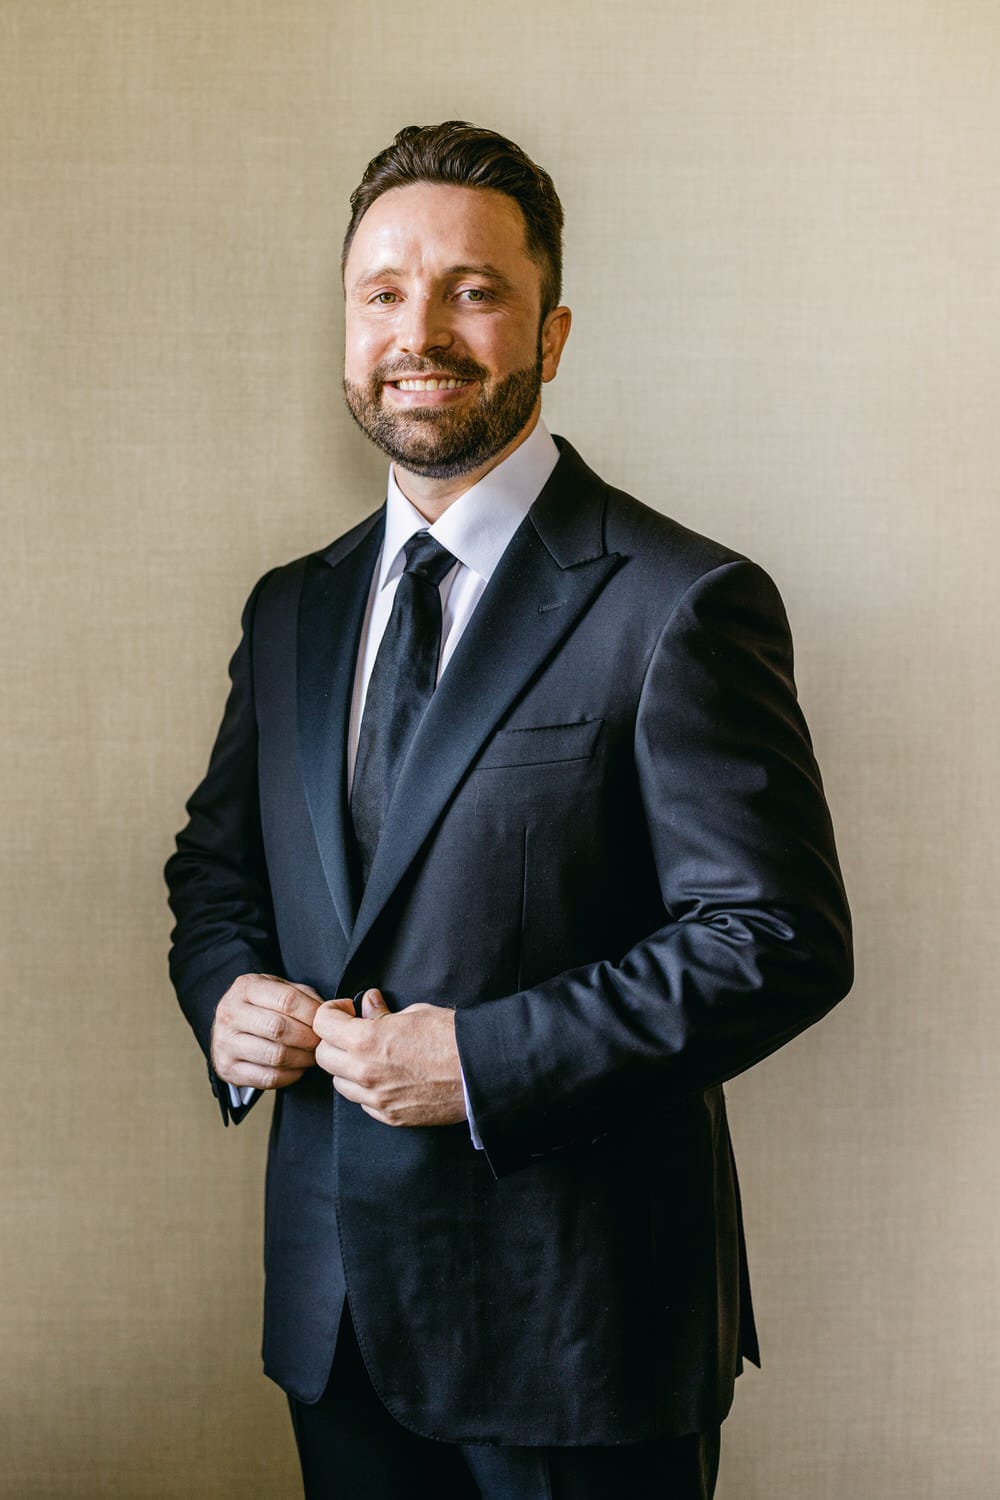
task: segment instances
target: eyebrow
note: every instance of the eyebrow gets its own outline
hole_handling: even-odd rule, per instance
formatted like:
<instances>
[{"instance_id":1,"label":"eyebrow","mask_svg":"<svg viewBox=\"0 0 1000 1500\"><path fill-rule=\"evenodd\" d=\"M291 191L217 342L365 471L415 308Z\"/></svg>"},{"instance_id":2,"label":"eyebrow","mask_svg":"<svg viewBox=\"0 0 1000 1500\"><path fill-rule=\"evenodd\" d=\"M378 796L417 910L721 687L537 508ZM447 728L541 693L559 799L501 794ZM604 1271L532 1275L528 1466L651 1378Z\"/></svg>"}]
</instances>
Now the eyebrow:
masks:
<instances>
[{"instance_id":1,"label":"eyebrow","mask_svg":"<svg viewBox=\"0 0 1000 1500\"><path fill-rule=\"evenodd\" d=\"M457 264L450 267L443 273L445 279L469 275L473 275L490 282L503 289L511 289L512 285L510 279L496 267L487 262ZM362 290L383 280L402 278L406 273L401 268L393 266L383 266L360 276L353 285L353 289Z\"/></svg>"}]
</instances>

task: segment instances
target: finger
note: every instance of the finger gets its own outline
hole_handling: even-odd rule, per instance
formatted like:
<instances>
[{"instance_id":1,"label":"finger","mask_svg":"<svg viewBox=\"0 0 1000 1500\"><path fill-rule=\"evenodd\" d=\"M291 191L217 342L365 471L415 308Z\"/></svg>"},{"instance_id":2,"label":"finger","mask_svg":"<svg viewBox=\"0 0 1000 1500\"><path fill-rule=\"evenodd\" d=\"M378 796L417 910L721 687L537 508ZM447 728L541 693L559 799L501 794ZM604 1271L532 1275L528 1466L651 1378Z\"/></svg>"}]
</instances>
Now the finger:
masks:
<instances>
[{"instance_id":1,"label":"finger","mask_svg":"<svg viewBox=\"0 0 1000 1500\"><path fill-rule=\"evenodd\" d=\"M229 1028L231 1037L242 1035L251 1035L271 1042L313 1052L317 1043L317 1037L312 1025L278 1011L254 1005L247 1002L234 1007Z\"/></svg>"},{"instance_id":2,"label":"finger","mask_svg":"<svg viewBox=\"0 0 1000 1500\"><path fill-rule=\"evenodd\" d=\"M360 1054L342 1048L322 1040L316 1050L315 1060L318 1065L335 1077L349 1082L364 1090L374 1091L381 1081L381 1070L374 1059L366 1053ZM356 1025L364 1024L356 1021Z\"/></svg>"},{"instance_id":3,"label":"finger","mask_svg":"<svg viewBox=\"0 0 1000 1500\"><path fill-rule=\"evenodd\" d=\"M329 1007L353 1018L357 1018L353 999L340 997L322 1002L320 1008Z\"/></svg>"},{"instance_id":4,"label":"finger","mask_svg":"<svg viewBox=\"0 0 1000 1500\"><path fill-rule=\"evenodd\" d=\"M332 1080L334 1089L350 1102L358 1104L375 1118L380 1118L381 1114L377 1106L373 1101L373 1094L371 1090L363 1087L353 1080L337 1075Z\"/></svg>"},{"instance_id":5,"label":"finger","mask_svg":"<svg viewBox=\"0 0 1000 1500\"><path fill-rule=\"evenodd\" d=\"M319 1003L323 1003L323 998L313 986L296 981L295 986L305 994L310 997L314 998Z\"/></svg>"},{"instance_id":6,"label":"finger","mask_svg":"<svg viewBox=\"0 0 1000 1500\"><path fill-rule=\"evenodd\" d=\"M394 1122L380 1109L370 1102L365 1102L365 1091L357 1089L355 1085L334 1077L333 1086L343 1097L360 1106L366 1114L380 1123L390 1125Z\"/></svg>"},{"instance_id":7,"label":"finger","mask_svg":"<svg viewBox=\"0 0 1000 1500\"><path fill-rule=\"evenodd\" d=\"M334 1000L321 1005L314 1014L312 1027L317 1036L331 1045L351 1050L363 1045L365 1028L354 1013L353 1000Z\"/></svg>"},{"instance_id":8,"label":"finger","mask_svg":"<svg viewBox=\"0 0 1000 1500\"><path fill-rule=\"evenodd\" d=\"M372 1102L368 1091L362 1090L350 1082L337 1078L333 1078L333 1087L346 1099L356 1104L370 1117L380 1123L390 1126L398 1126L402 1122Z\"/></svg>"},{"instance_id":9,"label":"finger","mask_svg":"<svg viewBox=\"0 0 1000 1500\"><path fill-rule=\"evenodd\" d=\"M256 1064L275 1069L304 1070L315 1063L315 1037L312 1046L305 1048L291 1046L279 1041L249 1033L239 1033L230 1041L230 1051L236 1061Z\"/></svg>"},{"instance_id":10,"label":"finger","mask_svg":"<svg viewBox=\"0 0 1000 1500\"><path fill-rule=\"evenodd\" d=\"M389 1014L389 1009L381 992L376 987L365 991L362 1000L362 1018L369 1019L381 1014Z\"/></svg>"},{"instance_id":11,"label":"finger","mask_svg":"<svg viewBox=\"0 0 1000 1500\"><path fill-rule=\"evenodd\" d=\"M242 993L242 999L248 1003L263 1009L271 1010L309 1025L320 1002L319 997L314 997L301 987L291 982L260 975L247 976Z\"/></svg>"},{"instance_id":12,"label":"finger","mask_svg":"<svg viewBox=\"0 0 1000 1500\"><path fill-rule=\"evenodd\" d=\"M271 1068L245 1061L233 1062L224 1074L219 1074L225 1081L239 1087L249 1086L265 1091L285 1087L298 1081L303 1075L304 1070L287 1068Z\"/></svg>"},{"instance_id":13,"label":"finger","mask_svg":"<svg viewBox=\"0 0 1000 1500\"><path fill-rule=\"evenodd\" d=\"M281 985L291 985L306 994L313 997L322 1003L322 998L314 987L301 981L290 979L286 976L264 973L254 976Z\"/></svg>"},{"instance_id":14,"label":"finger","mask_svg":"<svg viewBox=\"0 0 1000 1500\"><path fill-rule=\"evenodd\" d=\"M325 1071L334 1076L347 1076L354 1071L354 1061L351 1054L343 1049L324 1041L320 1041L315 1054L316 1064Z\"/></svg>"},{"instance_id":15,"label":"finger","mask_svg":"<svg viewBox=\"0 0 1000 1500\"><path fill-rule=\"evenodd\" d=\"M299 980L290 979L286 976L265 973L254 976L281 985L290 984L304 993L312 996L321 1001L322 999L314 987Z\"/></svg>"}]
</instances>

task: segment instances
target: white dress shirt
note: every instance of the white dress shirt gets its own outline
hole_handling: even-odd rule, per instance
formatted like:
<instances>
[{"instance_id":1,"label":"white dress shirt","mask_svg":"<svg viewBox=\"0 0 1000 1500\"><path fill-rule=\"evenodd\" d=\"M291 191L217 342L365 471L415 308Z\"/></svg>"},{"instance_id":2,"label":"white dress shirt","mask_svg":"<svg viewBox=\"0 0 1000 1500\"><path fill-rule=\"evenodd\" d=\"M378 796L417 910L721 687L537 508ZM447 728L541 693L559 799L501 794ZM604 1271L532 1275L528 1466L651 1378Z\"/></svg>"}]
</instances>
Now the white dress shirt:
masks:
<instances>
[{"instance_id":1,"label":"white dress shirt","mask_svg":"<svg viewBox=\"0 0 1000 1500\"><path fill-rule=\"evenodd\" d=\"M348 747L348 791L352 785L364 705L371 674L405 562L404 546L417 531L426 530L458 560L441 583L442 631L437 680L441 677L502 556L557 463L560 451L540 419L528 437L505 459L450 505L431 526L402 493L390 466L387 491L385 533L380 557L374 572L359 644L351 706ZM229 1084L230 1096L234 1108L249 1102L256 1090ZM473 1142L481 1148L466 1095L466 1105Z\"/></svg>"}]
</instances>

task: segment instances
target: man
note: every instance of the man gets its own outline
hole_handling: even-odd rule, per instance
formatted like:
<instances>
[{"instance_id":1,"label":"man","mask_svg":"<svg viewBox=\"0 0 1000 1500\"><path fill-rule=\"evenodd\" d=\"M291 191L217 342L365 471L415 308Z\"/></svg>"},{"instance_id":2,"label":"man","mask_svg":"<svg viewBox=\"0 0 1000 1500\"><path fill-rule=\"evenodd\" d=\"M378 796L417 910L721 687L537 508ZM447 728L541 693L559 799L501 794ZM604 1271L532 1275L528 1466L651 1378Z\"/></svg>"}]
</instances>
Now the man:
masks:
<instances>
[{"instance_id":1,"label":"man","mask_svg":"<svg viewBox=\"0 0 1000 1500\"><path fill-rule=\"evenodd\" d=\"M721 1084L821 1016L850 986L850 924L821 786L793 689L788 628L775 588L756 566L610 488L540 424L540 387L555 376L571 322L560 295L562 212L550 177L494 133L452 122L403 132L371 163L354 195L344 251L346 401L356 421L392 460L386 505L327 549L266 574L248 600L223 726L167 872L175 917L172 977L205 1054L223 1116L241 1120L261 1090L276 1090L267 1175L264 1366L289 1394L308 1496L711 1496L719 1432L743 1358L757 1359L738 1197Z\"/></svg>"}]
</instances>

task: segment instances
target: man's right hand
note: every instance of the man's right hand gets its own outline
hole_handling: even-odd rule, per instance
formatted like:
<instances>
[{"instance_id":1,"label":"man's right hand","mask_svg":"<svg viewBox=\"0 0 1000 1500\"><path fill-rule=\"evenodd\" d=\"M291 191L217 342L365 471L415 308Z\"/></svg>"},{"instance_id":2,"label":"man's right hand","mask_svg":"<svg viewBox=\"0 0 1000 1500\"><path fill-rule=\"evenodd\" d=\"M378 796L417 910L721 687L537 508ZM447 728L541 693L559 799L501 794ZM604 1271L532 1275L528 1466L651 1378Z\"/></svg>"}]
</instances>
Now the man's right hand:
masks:
<instances>
[{"instance_id":1,"label":"man's right hand","mask_svg":"<svg viewBox=\"0 0 1000 1500\"><path fill-rule=\"evenodd\" d=\"M297 1081L314 1062L318 1038L312 1028L311 1021L322 999L312 987L269 975L249 974L238 977L219 1001L211 1034L211 1061L216 1077L228 1083L265 1090L285 1087Z\"/></svg>"}]
</instances>

